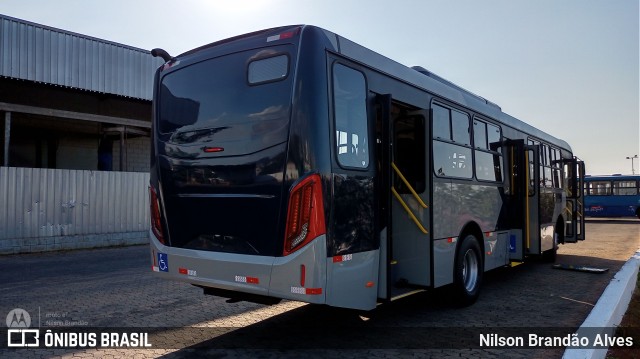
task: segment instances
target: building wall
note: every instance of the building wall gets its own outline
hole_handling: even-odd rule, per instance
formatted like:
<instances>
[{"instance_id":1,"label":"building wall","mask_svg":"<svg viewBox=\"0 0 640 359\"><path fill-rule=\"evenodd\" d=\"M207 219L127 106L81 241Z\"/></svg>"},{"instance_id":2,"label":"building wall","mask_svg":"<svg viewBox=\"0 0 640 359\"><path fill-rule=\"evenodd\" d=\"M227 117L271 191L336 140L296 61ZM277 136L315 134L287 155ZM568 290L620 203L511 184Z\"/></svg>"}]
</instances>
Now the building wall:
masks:
<instances>
[{"instance_id":1,"label":"building wall","mask_svg":"<svg viewBox=\"0 0 640 359\"><path fill-rule=\"evenodd\" d=\"M126 140L126 171L133 172L150 172L150 149L151 143L149 137L137 137L135 138L130 138ZM120 162L120 147L118 141L114 141L113 148L113 170L119 170Z\"/></svg>"},{"instance_id":2,"label":"building wall","mask_svg":"<svg viewBox=\"0 0 640 359\"><path fill-rule=\"evenodd\" d=\"M0 138L0 182L0 254L5 254L143 243L148 241L148 195L151 104L154 71L165 61L151 56L150 51L0 15L0 126L9 128ZM112 140L110 171L97 171L104 168L105 147L100 145L105 137ZM120 171L120 132L127 131L124 173Z\"/></svg>"},{"instance_id":3,"label":"building wall","mask_svg":"<svg viewBox=\"0 0 640 359\"><path fill-rule=\"evenodd\" d=\"M10 77L111 94L148 100L152 97L153 73L165 61L152 57L149 51L125 45L103 40L10 17L0 14L0 76Z\"/></svg>"},{"instance_id":4,"label":"building wall","mask_svg":"<svg viewBox=\"0 0 640 359\"><path fill-rule=\"evenodd\" d=\"M62 137L58 142L56 167L62 169L91 170L97 170L97 165L98 153L97 149L98 143L97 139L93 138L66 138Z\"/></svg>"},{"instance_id":5,"label":"building wall","mask_svg":"<svg viewBox=\"0 0 640 359\"><path fill-rule=\"evenodd\" d=\"M26 168L0 167L0 254L8 254L144 243L148 242L149 215L148 194L149 173L144 173Z\"/></svg>"}]
</instances>

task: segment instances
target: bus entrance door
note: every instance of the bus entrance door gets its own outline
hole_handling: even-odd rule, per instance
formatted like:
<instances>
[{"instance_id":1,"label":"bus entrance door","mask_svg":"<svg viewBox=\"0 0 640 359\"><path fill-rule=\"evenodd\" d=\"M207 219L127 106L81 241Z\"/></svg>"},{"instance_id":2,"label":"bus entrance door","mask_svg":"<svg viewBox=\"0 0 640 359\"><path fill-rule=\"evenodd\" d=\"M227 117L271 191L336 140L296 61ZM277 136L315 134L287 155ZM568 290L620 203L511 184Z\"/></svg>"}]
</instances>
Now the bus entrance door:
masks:
<instances>
[{"instance_id":1,"label":"bus entrance door","mask_svg":"<svg viewBox=\"0 0 640 359\"><path fill-rule=\"evenodd\" d=\"M385 242L381 245L385 250L386 263L381 263L381 271L385 269L387 291L380 296L392 300L423 289L431 284L430 266L431 250L430 233L428 228L430 215L429 176L429 153L426 139L429 138L428 112L404 105L391 100L383 108L380 128L388 134L381 134L381 151L387 153L381 157L381 172L385 172L387 190L380 192L387 197L382 197L381 202L386 204L386 219Z\"/></svg>"},{"instance_id":2,"label":"bus entrance door","mask_svg":"<svg viewBox=\"0 0 640 359\"><path fill-rule=\"evenodd\" d=\"M524 199L525 211L525 232L526 254L541 254L541 235L539 210L540 190L541 185L540 172L540 166L539 145L525 145L525 160L528 165L526 168L527 194Z\"/></svg>"},{"instance_id":3,"label":"bus entrance door","mask_svg":"<svg viewBox=\"0 0 640 359\"><path fill-rule=\"evenodd\" d=\"M564 160L564 177L566 181L567 191L567 197L566 206L564 211L565 219L565 243L573 243L585 239L584 234L584 199L582 191L583 187L585 170L584 162L574 158Z\"/></svg>"},{"instance_id":4,"label":"bus entrance door","mask_svg":"<svg viewBox=\"0 0 640 359\"><path fill-rule=\"evenodd\" d=\"M510 164L509 169L509 191L514 210L509 213L511 231L509 241L509 260L517 262L523 262L526 255L532 252L539 253L540 247L540 235L538 211L539 191L539 165L538 146L526 145L522 139L507 142L508 147Z\"/></svg>"}]
</instances>

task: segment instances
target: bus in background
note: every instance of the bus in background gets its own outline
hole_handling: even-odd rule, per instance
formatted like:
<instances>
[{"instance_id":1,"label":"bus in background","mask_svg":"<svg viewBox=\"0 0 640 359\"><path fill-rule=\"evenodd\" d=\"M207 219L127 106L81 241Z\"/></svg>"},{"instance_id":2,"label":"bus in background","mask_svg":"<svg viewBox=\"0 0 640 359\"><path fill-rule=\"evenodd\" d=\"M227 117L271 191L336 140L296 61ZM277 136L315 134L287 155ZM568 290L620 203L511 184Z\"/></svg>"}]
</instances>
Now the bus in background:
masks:
<instances>
[{"instance_id":1,"label":"bus in background","mask_svg":"<svg viewBox=\"0 0 640 359\"><path fill-rule=\"evenodd\" d=\"M613 174L615 175L597 176L586 175L584 182L584 187L585 215L593 217L636 217L640 218L640 175L629 175Z\"/></svg>"},{"instance_id":2,"label":"bus in background","mask_svg":"<svg viewBox=\"0 0 640 359\"><path fill-rule=\"evenodd\" d=\"M298 25L263 30L212 43L175 57L158 48L151 52L167 61L155 73L150 181L151 216L150 245L151 267L157 276L201 286L205 294L269 304L285 299L363 310L424 290L450 285L459 304L471 304L478 298L484 272L539 256L554 259L558 245L584 239L582 193L583 163L575 157L568 143L504 113L499 106L420 67L407 67L336 34L314 26Z\"/></svg>"}]
</instances>

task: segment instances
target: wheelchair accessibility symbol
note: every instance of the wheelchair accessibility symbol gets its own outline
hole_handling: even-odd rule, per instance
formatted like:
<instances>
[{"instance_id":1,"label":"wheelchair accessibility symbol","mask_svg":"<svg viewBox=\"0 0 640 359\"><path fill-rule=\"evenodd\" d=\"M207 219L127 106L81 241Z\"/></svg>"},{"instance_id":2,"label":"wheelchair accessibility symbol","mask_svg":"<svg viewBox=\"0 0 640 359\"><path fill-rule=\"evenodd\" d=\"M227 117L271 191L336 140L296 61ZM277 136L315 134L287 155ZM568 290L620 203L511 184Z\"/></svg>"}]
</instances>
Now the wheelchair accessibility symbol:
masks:
<instances>
[{"instance_id":1,"label":"wheelchair accessibility symbol","mask_svg":"<svg viewBox=\"0 0 640 359\"><path fill-rule=\"evenodd\" d=\"M166 253L158 253L158 267L159 271L166 272L168 272L168 258Z\"/></svg>"}]
</instances>

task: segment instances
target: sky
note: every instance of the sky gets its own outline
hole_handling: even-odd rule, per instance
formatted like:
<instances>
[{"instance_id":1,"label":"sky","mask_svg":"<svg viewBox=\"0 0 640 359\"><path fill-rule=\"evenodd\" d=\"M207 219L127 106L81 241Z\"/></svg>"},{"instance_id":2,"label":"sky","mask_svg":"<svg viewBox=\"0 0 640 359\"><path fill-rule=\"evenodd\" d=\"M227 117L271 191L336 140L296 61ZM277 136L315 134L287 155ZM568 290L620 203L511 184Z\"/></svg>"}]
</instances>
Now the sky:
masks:
<instances>
[{"instance_id":1,"label":"sky","mask_svg":"<svg viewBox=\"0 0 640 359\"><path fill-rule=\"evenodd\" d=\"M625 158L640 154L639 0L633 0L372 0L186 0L176 1L154 0L120 0L100 1L78 0L0 0L0 13L41 24L145 49L160 47L175 55L208 43L260 29L293 24L313 24L334 32L408 66L419 65L501 106L503 111L569 143L577 156L585 161L588 174L632 173L632 160ZM637 158L633 163L636 174L640 173L640 162Z\"/></svg>"}]
</instances>

